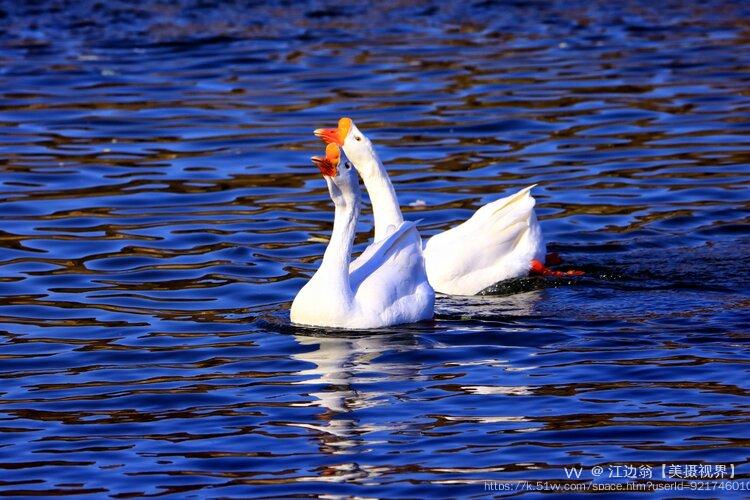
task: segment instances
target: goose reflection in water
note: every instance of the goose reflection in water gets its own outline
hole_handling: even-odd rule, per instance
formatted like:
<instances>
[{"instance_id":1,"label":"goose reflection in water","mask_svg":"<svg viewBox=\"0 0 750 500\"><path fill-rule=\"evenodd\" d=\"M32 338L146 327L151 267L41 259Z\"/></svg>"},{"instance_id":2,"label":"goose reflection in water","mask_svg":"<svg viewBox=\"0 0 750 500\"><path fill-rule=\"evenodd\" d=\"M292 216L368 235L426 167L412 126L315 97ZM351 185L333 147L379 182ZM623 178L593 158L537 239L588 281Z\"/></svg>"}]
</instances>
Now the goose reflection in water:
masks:
<instances>
[{"instance_id":1,"label":"goose reflection in water","mask_svg":"<svg viewBox=\"0 0 750 500\"><path fill-rule=\"evenodd\" d=\"M325 410L318 415L319 424L304 424L300 426L314 431L321 443L320 450L330 454L356 453L368 442L364 435L380 430L380 426L362 423L355 415L358 410L388 404L390 395L382 391L372 391L371 387L382 387L395 382L411 382L429 379L420 372L431 367L420 363L419 359L411 354L425 350L420 330L448 330L445 321L451 322L450 328L456 327L453 322L461 322L463 329L472 330L472 319L483 321L481 329L486 330L486 321L495 321L508 323L497 327L497 344L503 344L503 334L518 334L520 330L512 325L513 318L531 316L542 299L541 290L508 296L440 297L437 308L442 321L424 324L406 332L350 335L346 332L324 331L314 335L293 334L294 338L299 344L314 349L292 355L295 359L311 363L314 367L300 371L300 375L310 377L298 383L316 387L308 395L315 399L314 403ZM486 359L484 363L502 368L507 365L507 361L499 359ZM481 392L481 388L466 386L467 391ZM523 392L525 388L515 388Z\"/></svg>"},{"instance_id":2,"label":"goose reflection in water","mask_svg":"<svg viewBox=\"0 0 750 500\"><path fill-rule=\"evenodd\" d=\"M388 395L384 392L368 390L369 387L377 387L387 382L420 380L419 365L413 364L383 362L378 359L385 353L397 352L402 355L420 349L418 336L410 334L378 334L369 336L327 336L317 337L294 335L295 340L301 345L315 347L310 351L294 354L295 359L312 363L315 367L301 371L300 375L311 377L299 383L316 387L309 394L323 410L317 417L321 424L307 424L303 426L316 432L321 444L321 451L333 454L356 452L358 447L366 444L365 435L379 430L378 425L362 424L355 415L356 411L388 403Z\"/></svg>"}]
</instances>

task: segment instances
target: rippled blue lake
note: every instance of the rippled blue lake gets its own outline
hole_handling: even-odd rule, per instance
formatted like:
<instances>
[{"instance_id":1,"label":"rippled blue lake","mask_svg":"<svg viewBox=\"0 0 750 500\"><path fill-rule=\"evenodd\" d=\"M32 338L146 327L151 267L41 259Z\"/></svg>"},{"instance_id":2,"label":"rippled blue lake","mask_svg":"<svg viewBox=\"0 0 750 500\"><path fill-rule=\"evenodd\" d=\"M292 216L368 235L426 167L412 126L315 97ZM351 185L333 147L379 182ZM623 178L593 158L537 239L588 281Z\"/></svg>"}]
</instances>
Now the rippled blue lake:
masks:
<instances>
[{"instance_id":1,"label":"rippled blue lake","mask_svg":"<svg viewBox=\"0 0 750 500\"><path fill-rule=\"evenodd\" d=\"M745 496L750 488L749 309L750 287L750 8L746 2L404 2L353 3L272 1L263 3L61 1L0 2L0 466L0 496L61 495L122 498L168 495L178 498L482 498L535 492L488 490L487 484L523 486L525 481L591 485L595 466L604 471L597 483L634 481L607 475L617 465L651 470L657 482L667 467L727 467L746 491L661 491L660 496ZM295 328L287 320L291 299L318 266L334 216L323 180L307 159L324 149L311 130L334 125L340 116L351 116L375 143L392 177L407 219L417 220L425 238L466 218L481 205L532 183L547 247L587 274L579 279L519 279L474 298L437 297L435 322L364 333ZM367 208L355 242L360 252L373 234ZM580 480L568 480L570 467L584 467Z\"/></svg>"}]
</instances>

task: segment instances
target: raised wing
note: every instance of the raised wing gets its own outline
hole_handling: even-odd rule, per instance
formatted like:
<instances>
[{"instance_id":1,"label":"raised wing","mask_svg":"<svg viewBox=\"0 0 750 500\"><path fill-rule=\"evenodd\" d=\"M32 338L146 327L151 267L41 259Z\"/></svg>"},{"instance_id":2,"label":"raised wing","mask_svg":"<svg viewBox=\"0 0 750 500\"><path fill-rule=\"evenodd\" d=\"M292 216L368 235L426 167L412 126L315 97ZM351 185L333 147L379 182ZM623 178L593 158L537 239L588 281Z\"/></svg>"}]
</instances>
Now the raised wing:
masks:
<instances>
[{"instance_id":1,"label":"raised wing","mask_svg":"<svg viewBox=\"0 0 750 500\"><path fill-rule=\"evenodd\" d=\"M427 272L431 285L439 292L458 295L472 295L501 280L519 276L527 272L532 259L543 259L545 250L542 236L534 210L535 202L529 191L535 186L529 186L512 195L483 206L467 221L449 230L434 236L426 243L424 251Z\"/></svg>"}]
</instances>

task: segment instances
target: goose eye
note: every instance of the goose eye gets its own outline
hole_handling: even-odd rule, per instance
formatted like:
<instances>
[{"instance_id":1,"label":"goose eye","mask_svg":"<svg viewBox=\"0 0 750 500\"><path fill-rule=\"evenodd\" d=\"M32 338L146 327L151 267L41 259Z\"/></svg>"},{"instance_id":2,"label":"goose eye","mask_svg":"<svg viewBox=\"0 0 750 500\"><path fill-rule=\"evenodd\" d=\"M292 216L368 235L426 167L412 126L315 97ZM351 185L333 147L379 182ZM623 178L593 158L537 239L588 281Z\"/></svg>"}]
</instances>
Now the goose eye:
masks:
<instances>
[{"instance_id":1,"label":"goose eye","mask_svg":"<svg viewBox=\"0 0 750 500\"><path fill-rule=\"evenodd\" d=\"M362 139L362 137L360 136L355 136L355 140L357 141L361 141Z\"/></svg>"},{"instance_id":2,"label":"goose eye","mask_svg":"<svg viewBox=\"0 0 750 500\"><path fill-rule=\"evenodd\" d=\"M347 161L345 164L345 168L348 170L352 168L353 165L352 164L350 161Z\"/></svg>"}]
</instances>

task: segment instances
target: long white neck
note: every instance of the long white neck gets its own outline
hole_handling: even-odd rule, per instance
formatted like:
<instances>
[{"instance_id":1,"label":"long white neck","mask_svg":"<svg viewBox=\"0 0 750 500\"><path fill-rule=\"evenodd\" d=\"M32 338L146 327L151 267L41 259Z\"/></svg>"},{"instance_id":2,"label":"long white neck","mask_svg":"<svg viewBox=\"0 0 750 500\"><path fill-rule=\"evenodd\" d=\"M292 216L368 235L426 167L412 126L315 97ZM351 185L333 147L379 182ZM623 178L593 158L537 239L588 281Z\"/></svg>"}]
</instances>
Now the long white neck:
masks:
<instances>
[{"instance_id":1,"label":"long white neck","mask_svg":"<svg viewBox=\"0 0 750 500\"><path fill-rule=\"evenodd\" d=\"M327 298L340 301L343 304L350 305L353 300L353 295L349 278L349 267L359 212L359 202L356 198L345 202L336 203L333 229L329 243L325 251L322 262L316 274L316 278L325 280L328 289L339 296Z\"/></svg>"},{"instance_id":2,"label":"long white neck","mask_svg":"<svg viewBox=\"0 0 750 500\"><path fill-rule=\"evenodd\" d=\"M372 205L375 231L374 240L378 241L385 237L389 226L397 227L404 221L393 186L385 169L374 150L371 155L367 155L365 163L359 171L370 173L362 176L366 188Z\"/></svg>"}]
</instances>

